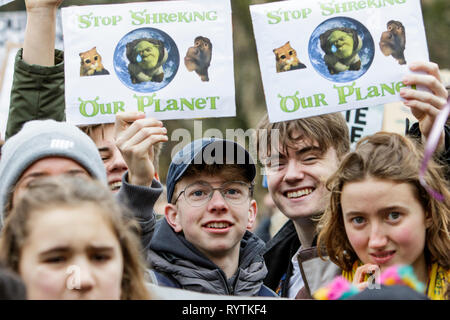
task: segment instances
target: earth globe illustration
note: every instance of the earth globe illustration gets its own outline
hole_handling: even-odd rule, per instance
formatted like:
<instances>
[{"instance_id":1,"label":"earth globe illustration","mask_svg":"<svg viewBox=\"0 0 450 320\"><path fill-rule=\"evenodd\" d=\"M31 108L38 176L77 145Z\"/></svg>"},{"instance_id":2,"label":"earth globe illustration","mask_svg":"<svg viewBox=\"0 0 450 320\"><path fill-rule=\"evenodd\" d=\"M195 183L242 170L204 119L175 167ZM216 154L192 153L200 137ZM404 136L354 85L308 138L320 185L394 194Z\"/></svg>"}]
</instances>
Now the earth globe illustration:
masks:
<instances>
[{"instance_id":1,"label":"earth globe illustration","mask_svg":"<svg viewBox=\"0 0 450 320\"><path fill-rule=\"evenodd\" d=\"M316 71L323 77L334 82L348 82L359 78L367 72L373 62L375 51L374 41L370 33L365 26L356 20L348 17L334 17L323 22L314 30L309 40L308 49L310 61ZM324 59L325 54L320 45L320 35L329 30L335 28L342 28L340 27L350 28L356 30L358 35L362 40L362 46L358 54L361 61L361 66L359 70L349 70L332 74L329 71Z\"/></svg>"},{"instance_id":2,"label":"earth globe illustration","mask_svg":"<svg viewBox=\"0 0 450 320\"><path fill-rule=\"evenodd\" d=\"M141 28L132 31L125 35L118 43L114 52L114 68L118 77L123 84L132 90L143 93L148 93L158 91L167 86L174 78L179 68L180 58L179 52L176 44L172 38L169 35L162 31L154 28ZM149 38L159 40L163 42L164 46L168 53L167 61L163 65L164 77L161 82L147 81L133 84L128 69L129 61L126 54L126 47L128 43L138 39L147 39Z\"/></svg>"}]
</instances>

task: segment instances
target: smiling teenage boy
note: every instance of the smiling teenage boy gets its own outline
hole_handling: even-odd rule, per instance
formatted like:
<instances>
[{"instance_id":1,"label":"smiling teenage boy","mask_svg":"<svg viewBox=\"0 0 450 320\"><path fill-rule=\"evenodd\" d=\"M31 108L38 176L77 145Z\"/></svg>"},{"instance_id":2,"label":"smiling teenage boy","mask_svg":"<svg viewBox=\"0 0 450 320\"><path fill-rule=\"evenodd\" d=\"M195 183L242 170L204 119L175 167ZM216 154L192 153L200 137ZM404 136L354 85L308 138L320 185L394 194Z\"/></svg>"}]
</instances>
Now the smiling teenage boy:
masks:
<instances>
[{"instance_id":1,"label":"smiling teenage boy","mask_svg":"<svg viewBox=\"0 0 450 320\"><path fill-rule=\"evenodd\" d=\"M316 246L317 236L316 228L318 219L323 213L329 202L329 192L325 186L326 181L338 167L340 161L349 150L349 138L347 126L341 113L337 113L276 123L270 123L266 115L261 121L257 129L264 129L270 133L274 130L279 130L279 144L271 145L271 136L267 137L267 146L259 146L259 150L268 150L261 155L267 171L268 189L277 207L290 219L267 245L264 256L268 269L268 274L264 283L283 297L310 298L316 290L330 282L339 271L329 260L320 260ZM418 85L427 87L429 91L421 91L403 87L399 94L404 100L405 106L409 107L418 121L418 137L424 143L429 136L436 118L448 99L448 94L441 81L438 64L418 61L408 64L409 69L418 73L405 75L401 81L406 85ZM436 153L448 164L448 126L441 133Z\"/></svg>"},{"instance_id":2,"label":"smiling teenage boy","mask_svg":"<svg viewBox=\"0 0 450 320\"><path fill-rule=\"evenodd\" d=\"M313 218L320 216L324 211L328 202L329 193L325 186L326 179L337 169L340 160L349 150L349 136L346 123L341 113L337 113L302 119L273 123L269 122L267 115L259 122L258 129L268 130L267 146L258 145L259 150L268 150L260 156L265 166L269 191L277 207L290 219L268 243L264 257L269 271L264 283L283 297L296 298L311 298L311 294L322 285L333 279L339 272L338 267L329 261L324 261L319 258L315 247L316 235L316 223ZM271 144L271 136L278 129L279 143Z\"/></svg>"},{"instance_id":3,"label":"smiling teenage boy","mask_svg":"<svg viewBox=\"0 0 450 320\"><path fill-rule=\"evenodd\" d=\"M273 292L262 284L267 271L262 255L265 243L248 230L253 226L257 213L256 201L252 199L253 183L256 173L254 161L246 150L235 142L212 138L195 140L176 154L171 162L167 177L167 204L165 210L165 218L156 230L150 245L149 259L159 284L201 292L228 295L253 296L275 296Z\"/></svg>"}]
</instances>

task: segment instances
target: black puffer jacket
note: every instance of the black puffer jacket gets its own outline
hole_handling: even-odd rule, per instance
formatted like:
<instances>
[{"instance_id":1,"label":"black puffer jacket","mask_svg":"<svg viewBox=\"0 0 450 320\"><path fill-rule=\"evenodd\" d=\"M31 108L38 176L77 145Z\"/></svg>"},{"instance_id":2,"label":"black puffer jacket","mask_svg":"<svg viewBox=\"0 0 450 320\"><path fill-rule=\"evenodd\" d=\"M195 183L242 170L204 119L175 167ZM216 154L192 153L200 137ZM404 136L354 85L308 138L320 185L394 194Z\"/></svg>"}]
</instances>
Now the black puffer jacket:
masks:
<instances>
[{"instance_id":1,"label":"black puffer jacket","mask_svg":"<svg viewBox=\"0 0 450 320\"><path fill-rule=\"evenodd\" d=\"M294 255L298 250L300 246L300 243L292 220L288 220L283 226L267 244L264 256L268 270L268 273L263 283L271 289L277 292L277 294L283 297L287 297L288 286L290 277L292 276L293 268L291 260Z\"/></svg>"},{"instance_id":2,"label":"black puffer jacket","mask_svg":"<svg viewBox=\"0 0 450 320\"><path fill-rule=\"evenodd\" d=\"M223 271L185 239L181 233L175 233L164 218L158 224L150 246L148 258L153 270L168 279L164 284L198 292L226 295L251 296L276 296L273 292L263 285L263 280L268 272L264 262L262 254L265 246L264 242L250 232L246 232L241 243L239 265L238 270L232 278L228 279Z\"/></svg>"}]
</instances>

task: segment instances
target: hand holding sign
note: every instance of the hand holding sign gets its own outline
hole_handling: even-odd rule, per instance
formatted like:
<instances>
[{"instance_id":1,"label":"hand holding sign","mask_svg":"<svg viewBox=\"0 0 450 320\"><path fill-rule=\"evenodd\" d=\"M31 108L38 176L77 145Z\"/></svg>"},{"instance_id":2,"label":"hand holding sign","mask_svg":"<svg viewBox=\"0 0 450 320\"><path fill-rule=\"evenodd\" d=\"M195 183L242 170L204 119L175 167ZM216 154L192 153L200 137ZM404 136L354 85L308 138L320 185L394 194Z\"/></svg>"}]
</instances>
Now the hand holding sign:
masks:
<instances>
[{"instance_id":1,"label":"hand holding sign","mask_svg":"<svg viewBox=\"0 0 450 320\"><path fill-rule=\"evenodd\" d=\"M155 174L154 162L154 146L158 143L168 141L167 131L162 122L152 118L145 118L145 114L141 112L135 112L131 111L116 114L115 130L116 144L121 152L128 167L128 182L134 185L149 186Z\"/></svg>"},{"instance_id":2,"label":"hand holding sign","mask_svg":"<svg viewBox=\"0 0 450 320\"><path fill-rule=\"evenodd\" d=\"M437 116L446 103L448 97L448 93L443 84L439 72L439 68L437 64L429 62L415 62L409 65L411 71L424 72L424 74L417 73L408 75L403 78L403 83L406 85L419 85L427 88L431 91L422 91L404 88L401 89L400 96L405 99L404 104L409 107L410 107L413 114L419 121L420 131L426 140L429 136L434 123ZM443 146L444 138L444 131L442 131L438 146Z\"/></svg>"}]
</instances>

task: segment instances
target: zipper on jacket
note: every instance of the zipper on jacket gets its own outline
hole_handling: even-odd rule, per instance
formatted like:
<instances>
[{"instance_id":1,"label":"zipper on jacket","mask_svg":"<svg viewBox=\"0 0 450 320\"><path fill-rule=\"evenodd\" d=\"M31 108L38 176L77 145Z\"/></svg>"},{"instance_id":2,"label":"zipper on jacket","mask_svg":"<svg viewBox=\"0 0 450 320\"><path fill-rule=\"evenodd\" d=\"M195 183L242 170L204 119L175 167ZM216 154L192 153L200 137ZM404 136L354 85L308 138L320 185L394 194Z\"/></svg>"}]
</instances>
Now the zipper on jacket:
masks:
<instances>
[{"instance_id":1,"label":"zipper on jacket","mask_svg":"<svg viewBox=\"0 0 450 320\"><path fill-rule=\"evenodd\" d=\"M228 279L226 279L226 282L228 290L230 295L234 295L234 290L235 292L233 285L229 283ZM234 286L235 284L236 286L238 279L239 281L239 276L241 268L240 270L239 266L238 269L234 279Z\"/></svg>"},{"instance_id":2,"label":"zipper on jacket","mask_svg":"<svg viewBox=\"0 0 450 320\"><path fill-rule=\"evenodd\" d=\"M224 288L225 288L227 292L225 293L228 295L233 295L233 288L229 284L225 274L222 269L218 268L219 273L222 280L224 284Z\"/></svg>"}]
</instances>

